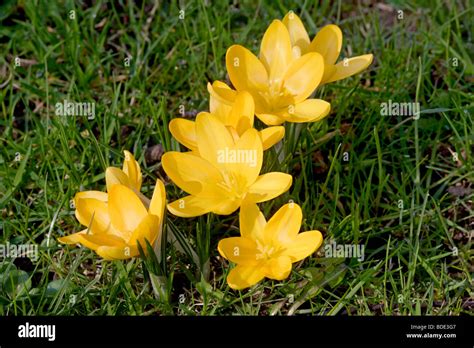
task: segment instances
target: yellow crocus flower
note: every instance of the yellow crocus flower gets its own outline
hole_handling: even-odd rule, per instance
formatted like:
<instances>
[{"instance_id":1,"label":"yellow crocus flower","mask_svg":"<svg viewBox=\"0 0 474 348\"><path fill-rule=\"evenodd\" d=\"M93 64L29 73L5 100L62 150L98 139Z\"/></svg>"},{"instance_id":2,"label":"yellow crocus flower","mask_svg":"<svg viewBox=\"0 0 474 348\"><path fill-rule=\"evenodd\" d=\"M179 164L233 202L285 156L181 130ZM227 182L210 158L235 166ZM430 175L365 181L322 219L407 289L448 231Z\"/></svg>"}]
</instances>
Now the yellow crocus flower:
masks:
<instances>
[{"instance_id":1,"label":"yellow crocus flower","mask_svg":"<svg viewBox=\"0 0 474 348\"><path fill-rule=\"evenodd\" d=\"M212 114L217 117L229 130L236 142L248 129L253 128L255 108L254 101L251 95L245 91L237 92L231 89L224 83L217 81L212 84L208 84L208 88L210 95L210 113L204 112L199 114L206 115ZM169 122L169 130L176 140L194 152L198 152L196 141L196 131L195 122L181 118L175 118ZM263 150L266 150L282 139L285 131L283 126L277 126L273 127L268 127L258 132L263 144ZM227 93L228 100L222 98L215 90L219 90L220 93Z\"/></svg>"},{"instance_id":2,"label":"yellow crocus flower","mask_svg":"<svg viewBox=\"0 0 474 348\"><path fill-rule=\"evenodd\" d=\"M300 18L294 12L290 12L283 18L283 23L289 31L292 47L292 51L295 58L313 52L321 54L324 59L324 74L321 81L321 84L337 81L349 77L366 69L373 62L373 54L367 54L346 59L336 64L338 58L341 50L343 37L342 32L338 26L333 24L327 25L320 30L311 42L308 34Z\"/></svg>"},{"instance_id":3,"label":"yellow crocus flower","mask_svg":"<svg viewBox=\"0 0 474 348\"><path fill-rule=\"evenodd\" d=\"M162 181L158 180L148 209L131 188L121 184L113 184L108 191L107 201L103 200L104 196L89 196L84 195L76 199L76 207L75 214L80 223L88 228L79 232L58 239L61 243L70 244L80 244L94 251L106 260L126 259L139 256L138 242L146 253L145 238L152 246L157 240L160 244L166 197L165 189Z\"/></svg>"},{"instance_id":4,"label":"yellow crocus flower","mask_svg":"<svg viewBox=\"0 0 474 348\"><path fill-rule=\"evenodd\" d=\"M233 45L226 52L226 66L231 82L237 91L247 91L254 97L256 116L267 125L279 125L285 122L312 122L320 120L330 112L330 104L320 99L308 99L319 84L324 72L324 64L323 57L318 53L310 53L294 59L291 45L290 34L282 22L275 19L265 32L261 43L259 59L252 52L240 45ZM229 93L218 93L224 99L229 100Z\"/></svg>"},{"instance_id":5,"label":"yellow crocus flower","mask_svg":"<svg viewBox=\"0 0 474 348\"><path fill-rule=\"evenodd\" d=\"M319 231L299 232L302 220L302 210L296 203L290 203L281 207L268 222L255 204L243 205L240 212L240 237L225 238L218 243L218 250L220 255L232 262L237 264L230 272L227 278L228 285L234 289L243 289L251 286L266 278L278 280L282 280L288 277L292 268L292 263L300 261L314 253L321 246L323 239L322 235Z\"/></svg>"},{"instance_id":6,"label":"yellow crocus flower","mask_svg":"<svg viewBox=\"0 0 474 348\"><path fill-rule=\"evenodd\" d=\"M193 153L169 152L165 153L162 158L162 164L166 173L175 184L190 195L168 204L168 210L175 215L182 217L192 217L201 215L211 212L222 215L229 215L238 209L244 200L252 202L263 202L274 198L288 190L292 182L292 175L276 172L259 175L261 170L263 153L262 142L257 130L249 128L238 139L234 139L224 124L215 116L211 114L205 115L201 114L196 117L196 141L199 157Z\"/></svg>"}]
</instances>

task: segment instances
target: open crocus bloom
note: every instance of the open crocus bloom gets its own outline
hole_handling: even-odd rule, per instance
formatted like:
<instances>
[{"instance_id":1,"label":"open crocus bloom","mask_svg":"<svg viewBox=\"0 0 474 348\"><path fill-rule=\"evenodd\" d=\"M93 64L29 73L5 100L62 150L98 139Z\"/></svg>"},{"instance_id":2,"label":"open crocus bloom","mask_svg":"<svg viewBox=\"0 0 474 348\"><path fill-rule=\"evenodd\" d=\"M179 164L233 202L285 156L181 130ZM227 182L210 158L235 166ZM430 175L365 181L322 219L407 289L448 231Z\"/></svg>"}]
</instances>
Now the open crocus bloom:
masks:
<instances>
[{"instance_id":1,"label":"open crocus bloom","mask_svg":"<svg viewBox=\"0 0 474 348\"><path fill-rule=\"evenodd\" d=\"M235 142L249 129L253 127L255 110L254 101L251 95L245 91L237 92L231 89L224 83L217 81L212 85L208 83L208 89L210 93L210 114L215 116L228 128ZM173 136L183 145L196 153L198 150L196 140L196 127L194 121L179 118L175 118L169 124L169 129ZM279 126L269 127L258 132L263 144L263 150L266 150L282 139L284 135L284 127ZM216 88L222 93L227 93L228 100L221 97L215 91ZM210 115L206 112L202 112L203 115Z\"/></svg>"},{"instance_id":2,"label":"open crocus bloom","mask_svg":"<svg viewBox=\"0 0 474 348\"><path fill-rule=\"evenodd\" d=\"M161 235L166 199L165 189L162 181L158 180L148 210L131 188L121 184L113 184L108 191L108 197L94 196L76 198L76 209L75 214L80 223L88 228L80 232L57 239L62 243L69 244L80 244L95 251L99 255L107 260L126 259L139 256L138 242L146 253L146 239L152 246L155 241L161 242Z\"/></svg>"},{"instance_id":3,"label":"open crocus bloom","mask_svg":"<svg viewBox=\"0 0 474 348\"><path fill-rule=\"evenodd\" d=\"M168 204L168 210L175 215L182 217L192 217L201 215L211 212L222 215L229 215L238 209L244 200L251 202L263 202L274 198L288 190L292 182L292 175L276 172L260 175L263 153L261 139L256 129L251 128L246 130L238 139L234 138L224 124L215 116L211 114L199 114L196 119L196 141L199 157L192 153L168 152L163 155L162 164L166 173L177 186L190 195Z\"/></svg>"},{"instance_id":4,"label":"open crocus bloom","mask_svg":"<svg viewBox=\"0 0 474 348\"><path fill-rule=\"evenodd\" d=\"M266 31L262 40L259 59L247 49L239 45L233 45L227 50L226 59L226 66L231 81L237 91L247 90L254 98L256 115L267 125L279 125L285 122L312 122L320 120L330 112L330 104L320 99L307 99L318 86L324 73L324 62L322 56L318 53L311 53L295 58L292 52L290 36L288 31L281 21L275 20ZM221 98L229 100L229 92L215 89Z\"/></svg>"},{"instance_id":5,"label":"open crocus bloom","mask_svg":"<svg viewBox=\"0 0 474 348\"><path fill-rule=\"evenodd\" d=\"M311 52L316 52L321 54L324 59L324 74L320 84L337 81L351 76L365 70L372 62L373 58L373 54L367 54L346 59L336 64L338 58L341 50L343 37L340 28L336 25L331 24L324 27L320 30L311 42L307 32L300 18L294 12L290 12L283 18L283 23L287 28L290 34L293 56L298 57Z\"/></svg>"},{"instance_id":6,"label":"open crocus bloom","mask_svg":"<svg viewBox=\"0 0 474 348\"><path fill-rule=\"evenodd\" d=\"M302 210L296 203L289 203L280 208L268 222L255 204L243 205L240 212L240 229L241 237L225 238L218 243L218 251L225 258L237 264L230 272L227 278L228 285L234 289L244 289L257 283L265 277L277 280L282 280L288 277L292 268L292 263L302 260L316 251L321 245L323 240L322 235L319 231L299 232L302 220Z\"/></svg>"}]
</instances>

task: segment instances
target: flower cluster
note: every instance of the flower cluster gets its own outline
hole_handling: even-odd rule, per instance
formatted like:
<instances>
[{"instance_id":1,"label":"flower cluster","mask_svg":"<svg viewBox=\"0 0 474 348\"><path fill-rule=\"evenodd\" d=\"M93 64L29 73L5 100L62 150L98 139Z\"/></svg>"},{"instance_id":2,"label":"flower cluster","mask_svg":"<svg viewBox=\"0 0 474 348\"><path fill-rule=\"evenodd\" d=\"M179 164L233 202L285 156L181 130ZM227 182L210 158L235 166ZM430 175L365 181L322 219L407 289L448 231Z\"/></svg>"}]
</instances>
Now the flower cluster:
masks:
<instances>
[{"instance_id":1,"label":"flower cluster","mask_svg":"<svg viewBox=\"0 0 474 348\"><path fill-rule=\"evenodd\" d=\"M291 273L292 264L309 256L319 248L323 239L319 231L299 232L302 221L302 209L294 202L282 206L267 222L257 205L275 198L287 191L292 183L292 175L279 172L261 173L264 152L283 139L285 130L281 125L285 122L318 122L330 113L330 103L312 97L318 86L351 76L367 68L372 62L372 54L350 58L336 63L342 47L342 32L336 25L327 25L310 41L307 31L298 16L290 11L282 21L274 20L263 35L258 58L244 46L232 45L226 52L226 67L234 89L219 80L207 86L210 95L209 112L200 112L194 121L178 118L169 122L169 129L174 138L190 151L184 152L166 152L162 158L162 165L169 178L188 195L166 205L170 213L187 219L209 213L228 215L240 210L240 236L222 239L217 246L221 256L236 264L227 277L228 285L234 289L243 289L252 286L264 278L283 280ZM130 153L126 152L123 169L108 168L106 174L107 193L94 191L80 192L75 197L76 217L87 229L59 239L62 243L74 244L79 243L95 251L105 259L123 259L139 255L138 245L146 242L159 244L166 202L164 184L158 180L151 202L140 191L142 178L139 166ZM258 130L253 127L255 115L268 127Z\"/></svg>"}]
</instances>

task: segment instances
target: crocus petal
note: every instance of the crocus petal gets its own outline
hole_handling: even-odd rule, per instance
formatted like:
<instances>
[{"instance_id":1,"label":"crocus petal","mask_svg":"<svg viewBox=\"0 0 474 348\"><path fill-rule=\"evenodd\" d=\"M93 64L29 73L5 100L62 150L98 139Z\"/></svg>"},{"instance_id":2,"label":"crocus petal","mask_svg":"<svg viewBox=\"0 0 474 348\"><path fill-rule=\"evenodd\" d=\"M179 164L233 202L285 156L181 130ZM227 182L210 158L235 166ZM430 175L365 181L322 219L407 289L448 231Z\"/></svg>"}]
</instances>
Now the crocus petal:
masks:
<instances>
[{"instance_id":1,"label":"crocus petal","mask_svg":"<svg viewBox=\"0 0 474 348\"><path fill-rule=\"evenodd\" d=\"M266 221L264 216L256 204L252 203L244 203L241 207L239 218L240 232L242 237L247 238L253 240L264 240L263 234L264 228L266 224Z\"/></svg>"},{"instance_id":2,"label":"crocus petal","mask_svg":"<svg viewBox=\"0 0 474 348\"><path fill-rule=\"evenodd\" d=\"M105 246L101 246L97 248L96 253L103 258L107 260L122 260L127 259L138 256L139 254L137 247L133 246L126 245L122 247Z\"/></svg>"},{"instance_id":3,"label":"crocus petal","mask_svg":"<svg viewBox=\"0 0 474 348\"><path fill-rule=\"evenodd\" d=\"M285 245L285 250L283 254L291 258L291 262L296 262L302 260L307 257L314 253L321 245L323 240L322 234L318 231L307 231L309 232L304 232L297 235L293 242Z\"/></svg>"},{"instance_id":4,"label":"crocus petal","mask_svg":"<svg viewBox=\"0 0 474 348\"><path fill-rule=\"evenodd\" d=\"M140 168L138 163L130 152L125 150L124 152L125 158L123 166L123 172L128 176L129 180L130 187L136 191L140 191L141 186L142 182L142 176Z\"/></svg>"},{"instance_id":5,"label":"crocus petal","mask_svg":"<svg viewBox=\"0 0 474 348\"><path fill-rule=\"evenodd\" d=\"M214 81L212 85L209 83L207 84L207 88L210 95L209 104L209 109L211 113L215 115L220 119L224 120L231 110L236 97L237 91L231 89L228 85L223 82L219 81Z\"/></svg>"},{"instance_id":6,"label":"crocus petal","mask_svg":"<svg viewBox=\"0 0 474 348\"><path fill-rule=\"evenodd\" d=\"M193 151L197 150L196 140L197 141L196 137L195 122L190 120L188 120L181 118L174 118L169 123L169 129L174 138L180 143L185 146L189 149Z\"/></svg>"},{"instance_id":7,"label":"crocus petal","mask_svg":"<svg viewBox=\"0 0 474 348\"><path fill-rule=\"evenodd\" d=\"M76 244L81 243L82 237L86 232L87 234L87 229L85 229L81 231L73 234L61 237L58 238L58 241L65 244Z\"/></svg>"},{"instance_id":8,"label":"crocus petal","mask_svg":"<svg viewBox=\"0 0 474 348\"><path fill-rule=\"evenodd\" d=\"M260 50L260 59L266 68L267 72L269 72L269 76L270 80L277 80L282 78L286 70L292 59L292 53L290 36L287 29L282 22L278 20L274 20L268 28L265 33L262 40Z\"/></svg>"},{"instance_id":9,"label":"crocus petal","mask_svg":"<svg viewBox=\"0 0 474 348\"><path fill-rule=\"evenodd\" d=\"M309 99L297 104L290 111L292 112L286 112L282 114L286 121L291 122L299 123L310 122L314 122L319 121L328 115L330 111L331 107L330 103L320 99Z\"/></svg>"},{"instance_id":10,"label":"crocus petal","mask_svg":"<svg viewBox=\"0 0 474 348\"><path fill-rule=\"evenodd\" d=\"M216 98L223 100L221 101L226 101L230 103L232 103L237 95L237 91L234 90L224 82L217 80L212 83L212 84L208 82L207 87L209 93Z\"/></svg>"},{"instance_id":11,"label":"crocus petal","mask_svg":"<svg viewBox=\"0 0 474 348\"><path fill-rule=\"evenodd\" d=\"M270 148L284 137L285 132L285 128L282 126L276 126L274 127L269 127L264 129L259 132L261 140L262 140L263 150L266 150Z\"/></svg>"},{"instance_id":12,"label":"crocus petal","mask_svg":"<svg viewBox=\"0 0 474 348\"><path fill-rule=\"evenodd\" d=\"M265 270L266 268L265 277L276 280L281 280L286 279L289 275L291 271L292 267L291 258L285 255L279 257L270 259L266 264Z\"/></svg>"},{"instance_id":13,"label":"crocus petal","mask_svg":"<svg viewBox=\"0 0 474 348\"><path fill-rule=\"evenodd\" d=\"M240 265L255 265L260 262L257 256L258 252L256 248L256 244L253 240L245 238L239 237L232 237L220 240L218 244L218 250L221 256L227 259L232 262L236 263Z\"/></svg>"},{"instance_id":14,"label":"crocus petal","mask_svg":"<svg viewBox=\"0 0 474 348\"><path fill-rule=\"evenodd\" d=\"M225 83L221 81L215 80L212 84L208 83L207 88L211 98L220 103L225 103L230 107L235 100L238 91L232 89ZM211 104L210 109L211 113L215 113Z\"/></svg>"},{"instance_id":15,"label":"crocus petal","mask_svg":"<svg viewBox=\"0 0 474 348\"><path fill-rule=\"evenodd\" d=\"M229 116L225 123L226 125L234 127L238 134L238 135L242 135L246 130L253 127L254 119L255 107L253 98L249 92L245 91L240 91L237 95L234 103L229 114Z\"/></svg>"},{"instance_id":16,"label":"crocus petal","mask_svg":"<svg viewBox=\"0 0 474 348\"><path fill-rule=\"evenodd\" d=\"M246 181L241 186L253 184L259 175L262 165L263 155L263 151L261 139L257 130L253 128L250 128L240 137L235 145L231 150L234 151L235 158L235 162L231 163L231 155L229 155L230 158L224 158L226 169L232 172L236 178L241 178Z\"/></svg>"},{"instance_id":17,"label":"crocus petal","mask_svg":"<svg viewBox=\"0 0 474 348\"><path fill-rule=\"evenodd\" d=\"M241 199L234 198L232 199L221 200L220 204L215 205L211 211L212 212L219 215L227 215L231 214L237 210L238 210L240 206L242 201ZM226 193L222 193L223 196Z\"/></svg>"},{"instance_id":18,"label":"crocus petal","mask_svg":"<svg viewBox=\"0 0 474 348\"><path fill-rule=\"evenodd\" d=\"M104 233L109 229L111 221L109 216L108 211L107 203L103 201L92 198L79 198L75 197L76 205L75 215L78 221L83 225L88 227L94 233Z\"/></svg>"},{"instance_id":19,"label":"crocus petal","mask_svg":"<svg viewBox=\"0 0 474 348\"><path fill-rule=\"evenodd\" d=\"M203 215L212 211L212 209L220 204L219 200L215 198L205 198L193 196L190 195L179 199L167 205L168 210L174 215L181 217L193 217Z\"/></svg>"},{"instance_id":20,"label":"crocus petal","mask_svg":"<svg viewBox=\"0 0 474 348\"><path fill-rule=\"evenodd\" d=\"M328 79L328 80L323 82L327 83L332 82L343 79L358 73L364 70L372 63L373 59L373 54L367 54L347 59L340 62L335 65L336 70Z\"/></svg>"},{"instance_id":21,"label":"crocus petal","mask_svg":"<svg viewBox=\"0 0 474 348\"><path fill-rule=\"evenodd\" d=\"M322 78L324 71L324 62L322 56L318 53L311 52L304 55L292 62L284 76L284 86L288 92L289 92L294 96L296 104L309 97L318 86Z\"/></svg>"},{"instance_id":22,"label":"crocus petal","mask_svg":"<svg viewBox=\"0 0 474 348\"><path fill-rule=\"evenodd\" d=\"M292 183L292 176L288 174L275 172L260 175L253 185L251 185L248 191L246 198L247 201L252 202L258 203L267 201L272 199L278 196L287 191L290 187Z\"/></svg>"},{"instance_id":23,"label":"crocus petal","mask_svg":"<svg viewBox=\"0 0 474 348\"><path fill-rule=\"evenodd\" d=\"M148 209L149 214L156 215L159 219L162 223L164 216L164 212L166 204L166 191L164 185L162 181L158 179L156 182L156 184L150 204L149 211Z\"/></svg>"},{"instance_id":24,"label":"crocus petal","mask_svg":"<svg viewBox=\"0 0 474 348\"><path fill-rule=\"evenodd\" d=\"M93 191L84 191L76 193L75 197L74 199L76 204L78 199L91 198L96 199L100 201L107 202L108 198L108 196L106 192L91 190Z\"/></svg>"},{"instance_id":25,"label":"crocus petal","mask_svg":"<svg viewBox=\"0 0 474 348\"><path fill-rule=\"evenodd\" d=\"M233 138L223 123L212 114L201 112L196 119L196 129L198 141L198 147L200 156L218 168L225 169L225 163L222 163L219 155L234 146Z\"/></svg>"},{"instance_id":26,"label":"crocus petal","mask_svg":"<svg viewBox=\"0 0 474 348\"><path fill-rule=\"evenodd\" d=\"M130 187L130 182L128 176L121 169L114 167L108 167L105 174L106 178L106 182L107 192L111 193L110 192L111 188L115 185L119 184L124 185Z\"/></svg>"},{"instance_id":27,"label":"crocus petal","mask_svg":"<svg viewBox=\"0 0 474 348\"><path fill-rule=\"evenodd\" d=\"M228 276L227 281L229 285L232 289L239 290L247 288L257 283L263 279L265 274L262 267L238 265L230 271Z\"/></svg>"},{"instance_id":28,"label":"crocus petal","mask_svg":"<svg viewBox=\"0 0 474 348\"><path fill-rule=\"evenodd\" d=\"M296 59L300 58L302 54L301 49L299 46L293 46L292 49L293 58Z\"/></svg>"},{"instance_id":29,"label":"crocus petal","mask_svg":"<svg viewBox=\"0 0 474 348\"><path fill-rule=\"evenodd\" d=\"M238 133L237 132L234 127L230 126L226 126L227 129L231 135L231 136L235 145L236 141L237 142L240 137Z\"/></svg>"},{"instance_id":30,"label":"crocus petal","mask_svg":"<svg viewBox=\"0 0 474 348\"><path fill-rule=\"evenodd\" d=\"M159 227L160 221L158 217L159 216L148 214L140 223L134 231L129 240L128 244L135 246L139 242L143 250L146 250L146 241L147 239L151 246L153 246L153 244L159 235L161 231Z\"/></svg>"},{"instance_id":31,"label":"crocus petal","mask_svg":"<svg viewBox=\"0 0 474 348\"><path fill-rule=\"evenodd\" d=\"M116 246L121 247L125 246L124 240L119 237L115 235L109 234L98 234L100 235L86 233L81 236L80 243L86 247L93 250L97 250L101 246Z\"/></svg>"},{"instance_id":32,"label":"crocus petal","mask_svg":"<svg viewBox=\"0 0 474 348\"><path fill-rule=\"evenodd\" d=\"M286 121L278 115L271 114L267 114L257 113L256 115L262 122L268 126L276 126L280 125Z\"/></svg>"},{"instance_id":33,"label":"crocus petal","mask_svg":"<svg viewBox=\"0 0 474 348\"><path fill-rule=\"evenodd\" d=\"M322 28L317 34L314 38L309 47L309 51L314 52L318 52L323 56L325 64L332 65L335 63L340 53L342 45L342 33L340 29L337 25L330 24Z\"/></svg>"},{"instance_id":34,"label":"crocus petal","mask_svg":"<svg viewBox=\"0 0 474 348\"><path fill-rule=\"evenodd\" d=\"M331 65L325 64L323 77L322 78L320 84L321 85L328 82L332 76L336 71L336 67L335 65Z\"/></svg>"},{"instance_id":35,"label":"crocus petal","mask_svg":"<svg viewBox=\"0 0 474 348\"><path fill-rule=\"evenodd\" d=\"M127 187L123 185L113 185L109 194L108 210L114 228L122 233L124 239L128 240L129 236L137 227L140 223L148 214L146 208L135 193Z\"/></svg>"},{"instance_id":36,"label":"crocus petal","mask_svg":"<svg viewBox=\"0 0 474 348\"><path fill-rule=\"evenodd\" d=\"M155 249L160 256L161 254L162 233L164 221L164 216L166 205L166 191L163 183L161 180L157 180L157 181L152 198L149 209L149 214L151 214L158 217L157 226L158 231L155 239Z\"/></svg>"},{"instance_id":37,"label":"crocus petal","mask_svg":"<svg viewBox=\"0 0 474 348\"><path fill-rule=\"evenodd\" d=\"M188 193L195 195L199 194L206 195L206 191L210 189L210 186L214 187L216 182L223 181L220 172L212 165L207 161L200 157L190 153L168 152L162 156L162 165L166 173L175 184L183 190Z\"/></svg>"},{"instance_id":38,"label":"crocus petal","mask_svg":"<svg viewBox=\"0 0 474 348\"><path fill-rule=\"evenodd\" d=\"M301 226L302 218L302 212L300 206L294 203L288 203L280 208L272 217L265 226L265 235L269 237L272 240L278 240L281 244L292 242L297 236Z\"/></svg>"},{"instance_id":39,"label":"crocus petal","mask_svg":"<svg viewBox=\"0 0 474 348\"><path fill-rule=\"evenodd\" d=\"M310 39L306 30L300 18L295 13L291 11L284 16L283 23L289 32L292 46L298 46L300 49L302 54L307 53L310 42Z\"/></svg>"},{"instance_id":40,"label":"crocus petal","mask_svg":"<svg viewBox=\"0 0 474 348\"><path fill-rule=\"evenodd\" d=\"M239 45L233 45L227 50L226 57L226 66L230 79L237 90L246 90L254 94L253 92L263 90L267 87L268 81L268 74L262 62L252 53L247 49Z\"/></svg>"}]
</instances>

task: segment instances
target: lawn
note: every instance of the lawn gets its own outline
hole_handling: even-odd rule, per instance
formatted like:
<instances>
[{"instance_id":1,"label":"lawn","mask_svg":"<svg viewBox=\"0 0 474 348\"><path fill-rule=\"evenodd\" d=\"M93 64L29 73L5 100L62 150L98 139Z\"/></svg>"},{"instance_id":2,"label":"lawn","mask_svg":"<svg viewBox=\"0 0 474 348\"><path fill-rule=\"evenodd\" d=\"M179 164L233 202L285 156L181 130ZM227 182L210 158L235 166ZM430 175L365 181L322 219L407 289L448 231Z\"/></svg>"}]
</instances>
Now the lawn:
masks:
<instances>
[{"instance_id":1,"label":"lawn","mask_svg":"<svg viewBox=\"0 0 474 348\"><path fill-rule=\"evenodd\" d=\"M249 1L16 1L6 0L0 6L0 240L5 250L15 244L37 247L37 257L0 258L0 315L353 315L447 315L472 314L474 310L473 276L474 192L474 96L474 9L470 1L415 1L380 3L373 2ZM321 121L301 124L285 123L285 139L264 154L262 173L277 171L293 175L292 187L280 197L258 205L267 218L290 200L300 205L304 213L301 231L320 230L325 243L314 255L294 264L289 278L279 281L267 279L246 290L232 290L225 280L231 266L216 250L219 239L239 235L238 213L225 216L211 214L184 219L167 212L160 261L149 255L122 261L106 261L89 249L61 244L56 239L83 229L74 214L74 194L86 190L105 190L105 168L122 166L126 149L138 159L143 175L142 192L150 198L157 179L164 181L170 203L184 195L170 180L161 166L162 152L186 150L169 133L168 122L175 117L194 119L198 112L209 110L208 82L228 80L225 62L226 48L239 43L257 54L265 28L291 10L300 16L312 38L322 26L335 22L345 35L340 58L372 53L375 61L358 75L317 88L316 96L331 103L331 113ZM57 116L56 105L64 100L94 104L94 117ZM421 106L417 116L394 112L393 103ZM349 245L363 252L359 257L338 257L337 247Z\"/></svg>"}]
</instances>

